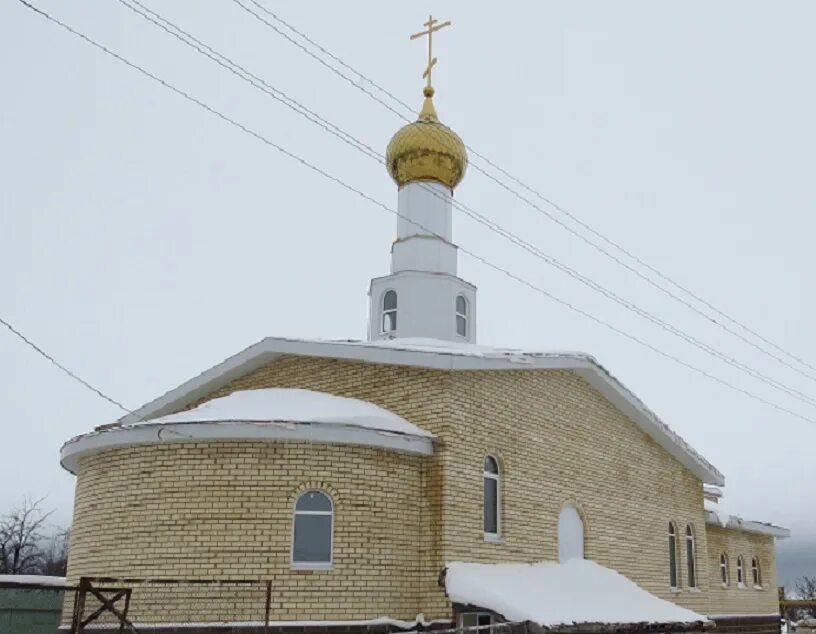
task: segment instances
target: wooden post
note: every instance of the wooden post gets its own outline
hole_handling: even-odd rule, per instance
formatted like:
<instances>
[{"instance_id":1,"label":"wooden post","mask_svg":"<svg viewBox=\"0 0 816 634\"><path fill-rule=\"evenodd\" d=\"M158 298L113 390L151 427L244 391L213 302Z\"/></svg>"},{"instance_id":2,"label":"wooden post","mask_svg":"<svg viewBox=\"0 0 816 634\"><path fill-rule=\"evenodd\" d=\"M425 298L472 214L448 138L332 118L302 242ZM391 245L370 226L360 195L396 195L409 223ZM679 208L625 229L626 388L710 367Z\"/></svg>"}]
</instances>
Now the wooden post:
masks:
<instances>
[{"instance_id":1,"label":"wooden post","mask_svg":"<svg viewBox=\"0 0 816 634\"><path fill-rule=\"evenodd\" d=\"M74 614L72 625L71 634L81 634L82 630L84 629L82 624L84 611L85 598L87 590L90 585L90 580L86 577L80 577L78 588L75 595Z\"/></svg>"}]
</instances>

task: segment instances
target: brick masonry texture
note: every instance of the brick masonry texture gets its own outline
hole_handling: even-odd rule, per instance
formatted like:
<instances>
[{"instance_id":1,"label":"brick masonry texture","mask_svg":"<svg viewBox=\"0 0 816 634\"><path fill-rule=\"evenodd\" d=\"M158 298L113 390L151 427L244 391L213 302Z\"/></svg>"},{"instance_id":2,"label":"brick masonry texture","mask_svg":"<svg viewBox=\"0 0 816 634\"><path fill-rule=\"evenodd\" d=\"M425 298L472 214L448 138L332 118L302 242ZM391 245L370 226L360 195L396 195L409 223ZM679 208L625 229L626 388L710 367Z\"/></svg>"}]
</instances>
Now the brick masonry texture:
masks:
<instances>
[{"instance_id":1,"label":"brick masonry texture","mask_svg":"<svg viewBox=\"0 0 816 634\"><path fill-rule=\"evenodd\" d=\"M446 561L461 560L487 562L557 560L557 519L564 504L576 505L584 519L586 556L621 572L651 592L704 614L769 614L777 611L772 540L704 526L702 483L575 374L565 371L445 371L317 358L283 357L230 383L199 402L237 390L270 387L304 388L367 400L395 412L437 436L435 456L416 456L370 448L333 445L246 442L174 443L111 450L80 460L68 574L71 583L83 575L204 578L256 578L273 580L272 620L358 620L387 616L411 621L420 611L429 619L451 618L452 609L437 581ZM310 487L326 489L335 503L335 564L327 573L289 570L293 504L298 492ZM182 593L146 601L135 591L132 608L136 620L161 622L259 619L263 599L186 601ZM482 530L482 468L486 454L495 456L501 465L502 543L485 542ZM750 570L750 557L760 553L765 583L763 590L722 589L714 563L726 546L735 566L737 549L742 549ZM698 589L687 588L685 547L679 548L680 589L670 590L668 572L668 522L675 522L682 536L688 524L695 531Z\"/></svg>"},{"instance_id":2,"label":"brick masonry texture","mask_svg":"<svg viewBox=\"0 0 816 634\"><path fill-rule=\"evenodd\" d=\"M729 615L756 614L774 614L779 612L774 541L772 537L735 531L717 526L709 525L707 531L711 585L711 594L712 614ZM751 566L751 561L754 556L759 560L761 575L761 591L754 588ZM721 580L720 561L720 554L727 555L728 584L724 586ZM737 585L737 562L740 554L744 562L744 589Z\"/></svg>"}]
</instances>

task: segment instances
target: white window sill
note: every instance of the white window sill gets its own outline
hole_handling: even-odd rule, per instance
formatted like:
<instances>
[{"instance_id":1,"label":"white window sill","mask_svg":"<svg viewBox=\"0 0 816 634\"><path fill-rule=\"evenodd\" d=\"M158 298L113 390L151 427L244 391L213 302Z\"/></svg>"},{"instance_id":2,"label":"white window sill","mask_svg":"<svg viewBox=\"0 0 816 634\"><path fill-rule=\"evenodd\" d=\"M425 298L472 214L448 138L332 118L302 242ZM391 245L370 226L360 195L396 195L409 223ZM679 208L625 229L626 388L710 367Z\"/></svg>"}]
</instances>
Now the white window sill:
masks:
<instances>
[{"instance_id":1,"label":"white window sill","mask_svg":"<svg viewBox=\"0 0 816 634\"><path fill-rule=\"evenodd\" d=\"M698 587L691 587L687 590L691 593L700 593L701 591L702 590Z\"/></svg>"},{"instance_id":2,"label":"white window sill","mask_svg":"<svg viewBox=\"0 0 816 634\"><path fill-rule=\"evenodd\" d=\"M721 582L721 587L724 588L728 588L729 586L729 584L725 582Z\"/></svg>"},{"instance_id":3,"label":"white window sill","mask_svg":"<svg viewBox=\"0 0 816 634\"><path fill-rule=\"evenodd\" d=\"M755 585L752 587L756 590L763 590L763 587L760 585Z\"/></svg>"},{"instance_id":4,"label":"white window sill","mask_svg":"<svg viewBox=\"0 0 816 634\"><path fill-rule=\"evenodd\" d=\"M746 587L744 583L738 583L737 586L738 589L745 589Z\"/></svg>"},{"instance_id":5,"label":"white window sill","mask_svg":"<svg viewBox=\"0 0 816 634\"><path fill-rule=\"evenodd\" d=\"M669 591L672 593L680 593L683 591L678 587L671 587L670 585Z\"/></svg>"},{"instance_id":6,"label":"white window sill","mask_svg":"<svg viewBox=\"0 0 816 634\"><path fill-rule=\"evenodd\" d=\"M305 563L292 563L289 570L296 571L332 571L332 564L323 564L317 563L313 564Z\"/></svg>"},{"instance_id":7,"label":"white window sill","mask_svg":"<svg viewBox=\"0 0 816 634\"><path fill-rule=\"evenodd\" d=\"M500 535L489 533L484 533L484 541L490 543L502 545L504 542Z\"/></svg>"}]
</instances>

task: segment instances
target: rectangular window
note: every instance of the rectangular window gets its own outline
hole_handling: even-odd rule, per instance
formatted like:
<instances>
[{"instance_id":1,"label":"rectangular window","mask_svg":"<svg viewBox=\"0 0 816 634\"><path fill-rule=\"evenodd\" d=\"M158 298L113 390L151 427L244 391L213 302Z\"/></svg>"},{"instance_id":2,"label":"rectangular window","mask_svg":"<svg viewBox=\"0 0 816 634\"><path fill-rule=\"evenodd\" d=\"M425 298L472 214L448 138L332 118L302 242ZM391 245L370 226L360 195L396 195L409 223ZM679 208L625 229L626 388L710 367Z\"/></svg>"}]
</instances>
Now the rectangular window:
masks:
<instances>
[{"instance_id":1,"label":"rectangular window","mask_svg":"<svg viewBox=\"0 0 816 634\"><path fill-rule=\"evenodd\" d=\"M465 317L461 315L456 315L456 328L458 336L467 337L467 322Z\"/></svg>"},{"instance_id":2,"label":"rectangular window","mask_svg":"<svg viewBox=\"0 0 816 634\"><path fill-rule=\"evenodd\" d=\"M696 588L695 560L694 545L693 539L686 539L687 550L686 557L687 555L688 569L688 586L691 588Z\"/></svg>"},{"instance_id":3,"label":"rectangular window","mask_svg":"<svg viewBox=\"0 0 816 634\"><path fill-rule=\"evenodd\" d=\"M677 550L676 537L674 534L670 534L669 539L669 556L670 588L678 588L677 561Z\"/></svg>"},{"instance_id":4,"label":"rectangular window","mask_svg":"<svg viewBox=\"0 0 816 634\"><path fill-rule=\"evenodd\" d=\"M294 529L293 562L303 564L316 563L327 564L331 563L332 518L331 514L304 514L298 513L296 519Z\"/></svg>"},{"instance_id":5,"label":"rectangular window","mask_svg":"<svg viewBox=\"0 0 816 634\"><path fill-rule=\"evenodd\" d=\"M498 535L498 481L496 478L484 477L484 533L491 535Z\"/></svg>"},{"instance_id":6,"label":"rectangular window","mask_svg":"<svg viewBox=\"0 0 816 634\"><path fill-rule=\"evenodd\" d=\"M494 622L493 616L488 613L469 612L467 613L461 613L459 619L459 627L464 630L464 634L492 634L492 626Z\"/></svg>"}]
</instances>

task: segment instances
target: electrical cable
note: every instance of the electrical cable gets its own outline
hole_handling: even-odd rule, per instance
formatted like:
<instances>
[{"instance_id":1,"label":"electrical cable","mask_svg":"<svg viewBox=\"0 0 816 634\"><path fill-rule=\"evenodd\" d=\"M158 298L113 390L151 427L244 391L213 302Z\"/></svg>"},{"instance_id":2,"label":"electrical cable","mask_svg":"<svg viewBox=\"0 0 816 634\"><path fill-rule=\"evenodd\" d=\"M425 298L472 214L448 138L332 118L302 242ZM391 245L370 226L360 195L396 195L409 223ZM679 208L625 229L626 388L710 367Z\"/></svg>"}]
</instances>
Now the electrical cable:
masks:
<instances>
[{"instance_id":1,"label":"electrical cable","mask_svg":"<svg viewBox=\"0 0 816 634\"><path fill-rule=\"evenodd\" d=\"M444 239L433 231L406 217L401 213L312 163L209 105L100 43L25 0L17 0L21 4L42 17L149 78L188 101L195 104L225 122L235 127L316 173L387 212L407 220L420 227L431 235ZM750 398L806 422L816 424L816 419L804 415L763 397L748 391L658 348L651 344L578 307L505 268L466 248L460 247L461 251L475 260L569 309L680 365ZM41 349L35 348L42 354Z\"/></svg>"},{"instance_id":2,"label":"electrical cable","mask_svg":"<svg viewBox=\"0 0 816 634\"><path fill-rule=\"evenodd\" d=\"M815 372L816 367L795 354L788 351L768 339L742 322L731 316L633 253L536 190L467 144L468 151L551 207L612 247L715 313L779 352ZM804 371L771 352L653 280L520 194L478 165L471 162L473 167L495 183L587 244L608 257L658 290L694 312L699 316L783 365L816 383L816 376ZM364 74L329 51L256 0L249 0L252 4L329 57L407 110L413 112L410 106ZM317 55L253 11L240 0L232 0L240 7L324 66L406 121L410 119L364 88L357 82L332 66Z\"/></svg>"},{"instance_id":3,"label":"electrical cable","mask_svg":"<svg viewBox=\"0 0 816 634\"><path fill-rule=\"evenodd\" d=\"M463 203L450 198L452 205L470 218L573 278L665 330L720 360L788 395L812 406L816 406L816 400L804 393L788 386L744 364L731 356L727 355L622 297L514 234ZM186 45L207 57L240 78L275 99L369 157L381 164L386 158L373 148L302 104L234 61L211 47L163 16L136 0L117 0L120 4L149 21ZM419 184L437 198L447 199L431 187Z\"/></svg>"}]
</instances>

